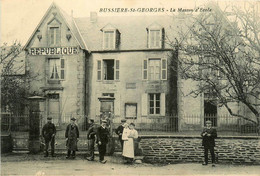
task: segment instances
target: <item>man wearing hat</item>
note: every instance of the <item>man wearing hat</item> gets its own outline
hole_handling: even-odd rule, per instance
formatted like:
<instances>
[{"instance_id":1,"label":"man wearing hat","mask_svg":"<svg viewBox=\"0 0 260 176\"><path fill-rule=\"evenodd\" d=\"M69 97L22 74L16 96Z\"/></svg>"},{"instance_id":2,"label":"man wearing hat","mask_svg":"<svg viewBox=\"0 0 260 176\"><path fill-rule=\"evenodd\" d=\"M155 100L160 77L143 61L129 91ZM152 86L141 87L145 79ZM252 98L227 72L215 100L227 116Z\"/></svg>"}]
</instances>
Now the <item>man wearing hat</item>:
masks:
<instances>
[{"instance_id":1,"label":"man wearing hat","mask_svg":"<svg viewBox=\"0 0 260 176\"><path fill-rule=\"evenodd\" d=\"M206 128L204 128L201 134L202 138L202 146L204 146L204 160L203 165L207 165L208 163L208 151L209 149L211 154L212 160L212 167L215 167L215 155L214 151L215 143L215 138L217 138L217 133L216 129L212 128L212 123L209 119L207 122L206 120Z\"/></svg>"},{"instance_id":2,"label":"man wearing hat","mask_svg":"<svg viewBox=\"0 0 260 176\"><path fill-rule=\"evenodd\" d=\"M89 119L89 121L90 125L88 130L87 133L88 145L89 143L88 147L89 145L90 156L91 157L87 158L87 160L92 161L94 161L94 153L95 141L96 131L94 121L94 119Z\"/></svg>"},{"instance_id":3,"label":"man wearing hat","mask_svg":"<svg viewBox=\"0 0 260 176\"><path fill-rule=\"evenodd\" d=\"M122 149L123 151L123 145L124 141L122 140L122 136L124 128L124 124L126 123L126 119L122 119L121 122L121 123L115 131L115 133L119 136L119 140L121 144Z\"/></svg>"},{"instance_id":4,"label":"man wearing hat","mask_svg":"<svg viewBox=\"0 0 260 176\"><path fill-rule=\"evenodd\" d=\"M65 134L66 141L66 145L67 149L68 149L66 158L68 159L70 156L72 151L72 157L74 160L75 156L77 150L78 152L77 144L79 136L79 132L78 127L75 123L76 120L73 116L71 119L71 123L67 126Z\"/></svg>"},{"instance_id":5,"label":"man wearing hat","mask_svg":"<svg viewBox=\"0 0 260 176\"><path fill-rule=\"evenodd\" d=\"M54 148L55 140L56 128L54 124L52 122L52 118L50 117L47 118L47 123L43 126L42 131L42 136L44 137L45 143L45 153L44 157L48 157L48 154L49 142L51 146L51 156L54 157Z\"/></svg>"},{"instance_id":6,"label":"man wearing hat","mask_svg":"<svg viewBox=\"0 0 260 176\"><path fill-rule=\"evenodd\" d=\"M97 128L97 141L96 141L98 145L99 155L99 161L104 164L106 163L106 160L104 160L104 156L106 153L106 146L108 142L109 135L109 131L107 127L107 122L106 120L102 120L101 126Z\"/></svg>"}]
</instances>

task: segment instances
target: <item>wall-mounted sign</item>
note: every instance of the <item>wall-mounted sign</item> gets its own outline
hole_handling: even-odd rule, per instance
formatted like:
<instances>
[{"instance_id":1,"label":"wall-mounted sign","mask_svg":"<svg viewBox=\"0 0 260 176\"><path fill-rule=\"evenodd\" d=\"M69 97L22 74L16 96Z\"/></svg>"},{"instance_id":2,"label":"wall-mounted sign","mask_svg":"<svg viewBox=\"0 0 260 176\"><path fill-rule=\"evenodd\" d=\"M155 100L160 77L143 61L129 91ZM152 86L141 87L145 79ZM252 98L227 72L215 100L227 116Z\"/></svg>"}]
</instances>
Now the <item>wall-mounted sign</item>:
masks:
<instances>
[{"instance_id":1,"label":"wall-mounted sign","mask_svg":"<svg viewBox=\"0 0 260 176\"><path fill-rule=\"evenodd\" d=\"M31 55L69 55L78 54L79 52L79 48L77 47L41 47L37 48L29 48L28 52L30 56Z\"/></svg>"}]
</instances>

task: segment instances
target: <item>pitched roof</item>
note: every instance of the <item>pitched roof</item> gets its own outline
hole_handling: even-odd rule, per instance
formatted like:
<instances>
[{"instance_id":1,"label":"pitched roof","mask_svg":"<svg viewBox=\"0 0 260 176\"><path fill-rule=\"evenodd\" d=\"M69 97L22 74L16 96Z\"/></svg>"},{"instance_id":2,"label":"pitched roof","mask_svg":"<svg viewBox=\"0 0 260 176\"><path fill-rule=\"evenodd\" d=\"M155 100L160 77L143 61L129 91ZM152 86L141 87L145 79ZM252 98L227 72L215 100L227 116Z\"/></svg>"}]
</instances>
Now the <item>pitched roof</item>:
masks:
<instances>
[{"instance_id":1,"label":"pitched roof","mask_svg":"<svg viewBox=\"0 0 260 176\"><path fill-rule=\"evenodd\" d=\"M165 48L171 48L168 43L176 37L178 32L184 25L186 23L184 18L180 18L171 16L164 15L166 16L131 16L97 17L97 22L91 22L90 17L82 18L75 18L75 21L84 40L90 51L96 51L103 50L102 47L103 41L103 37L101 29L108 25L111 25L117 29L121 33L120 40L120 50L134 50L147 49L147 28L153 24L157 24L164 28L166 37Z\"/></svg>"},{"instance_id":2,"label":"pitched roof","mask_svg":"<svg viewBox=\"0 0 260 176\"><path fill-rule=\"evenodd\" d=\"M34 31L25 45L23 49L27 48L30 42L35 34L37 30L45 19L50 12L52 8L57 8L58 12L60 12L61 15L66 23L68 27L71 31L72 35L75 37L79 44L82 49L87 49L87 47L79 32L77 27L74 21L73 17L70 16L60 8L53 2L46 12L45 14L37 26Z\"/></svg>"}]
</instances>

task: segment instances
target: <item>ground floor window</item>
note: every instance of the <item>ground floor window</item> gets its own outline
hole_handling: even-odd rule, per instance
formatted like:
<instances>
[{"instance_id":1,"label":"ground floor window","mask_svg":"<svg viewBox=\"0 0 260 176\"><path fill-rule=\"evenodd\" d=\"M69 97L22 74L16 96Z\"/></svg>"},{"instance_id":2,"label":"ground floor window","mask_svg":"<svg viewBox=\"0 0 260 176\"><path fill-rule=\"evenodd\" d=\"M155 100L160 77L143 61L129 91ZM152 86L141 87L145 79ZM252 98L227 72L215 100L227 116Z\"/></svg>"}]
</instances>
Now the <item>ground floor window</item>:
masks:
<instances>
[{"instance_id":1,"label":"ground floor window","mask_svg":"<svg viewBox=\"0 0 260 176\"><path fill-rule=\"evenodd\" d=\"M149 112L150 114L154 114L155 115L160 114L160 93L153 93L149 94Z\"/></svg>"}]
</instances>

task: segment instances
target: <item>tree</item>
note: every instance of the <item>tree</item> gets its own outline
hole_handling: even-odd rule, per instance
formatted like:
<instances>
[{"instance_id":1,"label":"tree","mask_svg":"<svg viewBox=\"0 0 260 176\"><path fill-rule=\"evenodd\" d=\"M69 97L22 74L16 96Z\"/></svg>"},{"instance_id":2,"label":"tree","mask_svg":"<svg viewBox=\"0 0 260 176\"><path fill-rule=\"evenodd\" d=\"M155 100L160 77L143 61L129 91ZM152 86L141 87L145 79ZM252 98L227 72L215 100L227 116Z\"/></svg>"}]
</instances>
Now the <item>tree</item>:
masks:
<instances>
[{"instance_id":1,"label":"tree","mask_svg":"<svg viewBox=\"0 0 260 176\"><path fill-rule=\"evenodd\" d=\"M197 81L198 85L190 94L197 96L203 93L207 93L214 98L210 102L219 106L224 106L232 116L236 116L242 118L255 124L260 128L260 110L259 112L260 100L259 96L260 88L260 40L260 17L259 13L256 9L257 5L253 3L246 3L243 9L233 6L229 7L228 9L232 8L232 12L221 11L216 4L211 4L212 12L190 17L192 24L186 27L190 30L184 32L180 30L179 37L175 41L173 46L175 51L178 51L179 55L178 59L179 71L182 78L189 79ZM245 105L252 113L253 118L246 114L236 113L229 105L234 102Z\"/></svg>"},{"instance_id":2,"label":"tree","mask_svg":"<svg viewBox=\"0 0 260 176\"><path fill-rule=\"evenodd\" d=\"M7 46L7 44L6 43L2 45L0 50L1 82L1 106L2 110L6 110L11 112L14 113L19 114L23 113L26 105L26 97L28 97L28 93L29 93L27 84L28 78L27 80L28 77L33 78L28 74L30 73L26 73L24 57L20 43L16 42L14 42L11 46Z\"/></svg>"}]
</instances>

